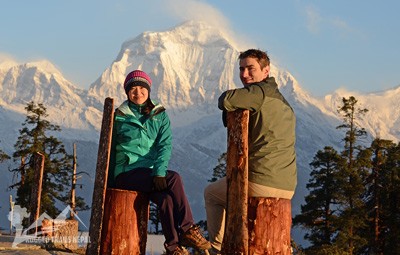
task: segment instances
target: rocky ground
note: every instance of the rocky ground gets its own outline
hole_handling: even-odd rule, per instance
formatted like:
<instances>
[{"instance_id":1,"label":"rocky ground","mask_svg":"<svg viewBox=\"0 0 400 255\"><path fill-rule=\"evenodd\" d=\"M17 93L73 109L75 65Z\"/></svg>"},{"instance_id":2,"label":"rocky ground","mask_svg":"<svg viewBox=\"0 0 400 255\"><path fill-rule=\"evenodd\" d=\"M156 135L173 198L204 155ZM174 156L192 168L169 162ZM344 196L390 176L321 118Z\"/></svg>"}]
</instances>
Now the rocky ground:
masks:
<instances>
[{"instance_id":1,"label":"rocky ground","mask_svg":"<svg viewBox=\"0 0 400 255\"><path fill-rule=\"evenodd\" d=\"M37 244L30 244L22 243L15 246L17 247L13 247L14 237L9 235L2 234L0 237L0 254L15 255L80 255L85 254L83 248L77 250L73 252L65 250L57 249L52 249L50 248L46 249L43 245Z\"/></svg>"},{"instance_id":2,"label":"rocky ground","mask_svg":"<svg viewBox=\"0 0 400 255\"><path fill-rule=\"evenodd\" d=\"M78 250L74 250L73 252L65 250L51 248L47 247L47 249L43 246L45 245L35 244L20 243L15 247L13 247L13 243L15 237L4 233L0 235L0 255L4 254L9 255L81 255L85 254L84 248L79 248ZM163 247L164 237L159 235L148 235L147 245L147 249L146 254L151 255L159 255L163 254L164 249Z\"/></svg>"}]
</instances>

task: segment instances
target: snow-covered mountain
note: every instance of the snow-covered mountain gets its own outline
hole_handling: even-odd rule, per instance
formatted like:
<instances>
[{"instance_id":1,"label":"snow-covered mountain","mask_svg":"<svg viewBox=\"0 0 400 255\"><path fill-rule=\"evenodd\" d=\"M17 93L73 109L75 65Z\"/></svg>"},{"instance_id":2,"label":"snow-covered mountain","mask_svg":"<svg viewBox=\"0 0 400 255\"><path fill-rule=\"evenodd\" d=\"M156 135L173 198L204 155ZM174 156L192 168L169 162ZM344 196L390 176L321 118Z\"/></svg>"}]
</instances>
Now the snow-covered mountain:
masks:
<instances>
[{"instance_id":1,"label":"snow-covered mountain","mask_svg":"<svg viewBox=\"0 0 400 255\"><path fill-rule=\"evenodd\" d=\"M126 98L122 84L127 73L135 69L147 70L153 81L152 96L158 98L161 103L167 106L174 118L174 125L185 125L190 123L181 118L182 113L189 112L188 117L193 116L193 110L196 110L194 120L216 112L215 105L215 98L219 96L221 92L240 84L237 76L233 75L236 69L238 52L222 35L218 30L203 23L193 22L188 22L169 31L161 32L146 32L124 43L117 58L91 86L88 94L102 102L107 95L115 98L119 105Z\"/></svg>"},{"instance_id":2,"label":"snow-covered mountain","mask_svg":"<svg viewBox=\"0 0 400 255\"><path fill-rule=\"evenodd\" d=\"M126 98L122 85L126 74L135 69L141 69L149 73L153 81L151 97L165 105L172 120L174 147L170 168L180 172L183 177L187 193L194 212L195 220L206 219L203 204L203 190L221 153L226 150L226 131L221 122L220 112L217 108L217 99L224 90L242 86L238 77L238 58L239 50L217 29L201 22L189 21L167 31L159 32L145 32L131 40L124 42L117 57L94 82L87 91L79 88L64 78L60 71L47 61L20 64L10 61L0 62L0 148L11 155L22 123L25 118L25 105L31 100L42 103L47 107L50 122L61 126L63 131L58 135L72 152L72 142L77 144L79 169L90 173L91 177L82 176L83 189L77 191L91 204L93 183L104 98L113 97L117 106ZM400 137L400 87L377 93L362 94L343 90L339 90L322 98L315 98L302 88L290 73L272 64L271 75L275 77L282 92L295 110L297 117L297 148L299 181L293 204L294 214L298 213L304 197L307 193L305 186L309 177L309 164L317 151L327 145L339 147L343 136L335 127L342 122L336 110L341 104L342 97L355 96L359 101L359 107L370 109L361 124L371 135L398 141ZM14 163L10 161L0 165L0 227L8 226L7 217L9 193L6 189L12 182L12 177L7 168ZM82 212L81 219L88 221L91 212Z\"/></svg>"}]
</instances>

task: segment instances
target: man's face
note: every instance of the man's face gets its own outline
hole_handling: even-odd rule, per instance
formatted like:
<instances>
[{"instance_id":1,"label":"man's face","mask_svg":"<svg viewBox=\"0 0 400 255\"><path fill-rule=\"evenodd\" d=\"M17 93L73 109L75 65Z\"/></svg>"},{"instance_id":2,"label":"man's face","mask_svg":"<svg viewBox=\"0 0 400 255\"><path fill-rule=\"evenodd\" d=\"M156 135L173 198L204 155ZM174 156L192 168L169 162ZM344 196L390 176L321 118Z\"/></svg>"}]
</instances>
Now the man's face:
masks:
<instances>
[{"instance_id":1,"label":"man's face","mask_svg":"<svg viewBox=\"0 0 400 255\"><path fill-rule=\"evenodd\" d=\"M242 82L245 87L253 83L262 81L263 80L268 77L270 69L269 65L262 69L260 65L255 58L249 57L247 58L241 59L239 63L240 69L240 78Z\"/></svg>"}]
</instances>

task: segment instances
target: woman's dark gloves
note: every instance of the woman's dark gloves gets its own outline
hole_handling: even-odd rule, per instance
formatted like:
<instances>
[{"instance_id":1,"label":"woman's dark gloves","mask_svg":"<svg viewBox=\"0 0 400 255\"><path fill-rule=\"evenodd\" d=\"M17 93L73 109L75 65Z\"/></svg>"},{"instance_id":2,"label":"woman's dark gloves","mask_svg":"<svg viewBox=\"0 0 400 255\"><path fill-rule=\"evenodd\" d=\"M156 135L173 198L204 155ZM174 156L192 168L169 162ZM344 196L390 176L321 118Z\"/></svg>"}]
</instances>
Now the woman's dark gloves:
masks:
<instances>
[{"instance_id":1,"label":"woman's dark gloves","mask_svg":"<svg viewBox=\"0 0 400 255\"><path fill-rule=\"evenodd\" d=\"M153 184L154 190L158 191L162 191L166 189L167 189L167 184L166 177L160 176L154 176L153 179Z\"/></svg>"}]
</instances>

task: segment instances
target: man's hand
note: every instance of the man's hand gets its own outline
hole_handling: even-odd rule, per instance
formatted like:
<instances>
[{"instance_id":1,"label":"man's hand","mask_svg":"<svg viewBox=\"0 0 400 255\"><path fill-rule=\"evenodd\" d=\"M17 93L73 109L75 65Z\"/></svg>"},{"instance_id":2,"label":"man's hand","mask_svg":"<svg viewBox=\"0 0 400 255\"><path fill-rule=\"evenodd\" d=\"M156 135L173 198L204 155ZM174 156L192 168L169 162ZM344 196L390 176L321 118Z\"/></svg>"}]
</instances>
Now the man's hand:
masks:
<instances>
[{"instance_id":1,"label":"man's hand","mask_svg":"<svg viewBox=\"0 0 400 255\"><path fill-rule=\"evenodd\" d=\"M153 179L153 184L154 190L158 191L162 191L166 189L167 189L167 184L166 177L160 176L154 176Z\"/></svg>"}]
</instances>

